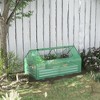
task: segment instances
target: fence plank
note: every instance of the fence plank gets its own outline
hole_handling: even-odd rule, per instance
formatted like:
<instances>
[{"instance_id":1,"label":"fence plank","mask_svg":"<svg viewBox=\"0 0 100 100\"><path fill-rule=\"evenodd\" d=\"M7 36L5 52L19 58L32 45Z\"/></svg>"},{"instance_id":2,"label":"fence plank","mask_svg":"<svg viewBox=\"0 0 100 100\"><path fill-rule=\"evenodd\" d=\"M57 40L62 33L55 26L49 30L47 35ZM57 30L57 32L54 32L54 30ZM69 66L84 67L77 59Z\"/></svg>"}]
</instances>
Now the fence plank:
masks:
<instances>
[{"instance_id":1,"label":"fence plank","mask_svg":"<svg viewBox=\"0 0 100 100\"><path fill-rule=\"evenodd\" d=\"M73 45L73 22L74 10L73 12L74 4L74 0L69 0L69 45Z\"/></svg>"},{"instance_id":2,"label":"fence plank","mask_svg":"<svg viewBox=\"0 0 100 100\"><path fill-rule=\"evenodd\" d=\"M55 20L56 13L56 9L55 11L56 5L56 0L52 0L54 1L51 0L51 5L52 5L51 8L51 21L50 19L51 23L50 25L51 25L50 29L51 27L51 34L50 32L51 36L51 47L55 47L56 45L56 35L55 31L56 25L55 27L55 22L56 18Z\"/></svg>"},{"instance_id":3,"label":"fence plank","mask_svg":"<svg viewBox=\"0 0 100 100\"><path fill-rule=\"evenodd\" d=\"M100 20L97 19L100 19L100 0L97 0L97 7L96 20L96 43L95 47L99 47L100 46L99 42L100 44Z\"/></svg>"},{"instance_id":4,"label":"fence plank","mask_svg":"<svg viewBox=\"0 0 100 100\"><path fill-rule=\"evenodd\" d=\"M86 20L85 25L86 23L85 28L85 49L89 48L89 38L90 40L89 35L89 28L90 16L90 0L86 0Z\"/></svg>"},{"instance_id":5,"label":"fence plank","mask_svg":"<svg viewBox=\"0 0 100 100\"><path fill-rule=\"evenodd\" d=\"M62 20L61 15L62 17L61 13L62 15L61 10L62 12L61 4L61 0L57 0L57 46L61 46L62 44L62 35L61 31L62 33L61 29L62 25L61 27L62 23Z\"/></svg>"},{"instance_id":6,"label":"fence plank","mask_svg":"<svg viewBox=\"0 0 100 100\"><path fill-rule=\"evenodd\" d=\"M23 23L24 31L23 29L24 37L24 46L25 50L24 48L24 54L26 54L30 48L30 44L29 35L29 18L27 17L23 17ZM22 12L27 13L28 12L28 8L26 8L22 10L24 11ZM28 7L28 6L27 5L27 7Z\"/></svg>"},{"instance_id":7,"label":"fence plank","mask_svg":"<svg viewBox=\"0 0 100 100\"><path fill-rule=\"evenodd\" d=\"M37 7L38 5L37 14L37 35L38 39L37 37L38 41L38 48L43 48L43 0L37 0Z\"/></svg>"},{"instance_id":8,"label":"fence plank","mask_svg":"<svg viewBox=\"0 0 100 100\"><path fill-rule=\"evenodd\" d=\"M96 11L95 13L96 5L96 0L95 1L93 0L92 1L91 14L91 47L94 47L95 37L95 17Z\"/></svg>"},{"instance_id":9,"label":"fence plank","mask_svg":"<svg viewBox=\"0 0 100 100\"><path fill-rule=\"evenodd\" d=\"M15 22L12 22L12 24L9 28L10 33L9 34L9 41L10 49L9 47L10 51L12 51L16 53L16 49L15 36Z\"/></svg>"},{"instance_id":10,"label":"fence plank","mask_svg":"<svg viewBox=\"0 0 100 100\"><path fill-rule=\"evenodd\" d=\"M79 29L79 49L81 52L84 48L84 34L85 36L84 31L84 22L85 18L84 20L85 12L85 2L86 1L82 0L80 2L80 22L79 26L80 24Z\"/></svg>"},{"instance_id":11,"label":"fence plank","mask_svg":"<svg viewBox=\"0 0 100 100\"><path fill-rule=\"evenodd\" d=\"M79 33L79 0L75 0L75 23L74 36L74 44L77 49L78 49L79 45L78 46Z\"/></svg>"},{"instance_id":12,"label":"fence plank","mask_svg":"<svg viewBox=\"0 0 100 100\"><path fill-rule=\"evenodd\" d=\"M22 59L23 55L23 42L22 38L23 40L22 35L22 23L20 23L21 21L21 19L16 19L16 23L17 27L16 28L17 32L16 32L17 44L16 42L18 49L17 47L17 51L18 57L19 55Z\"/></svg>"},{"instance_id":13,"label":"fence plank","mask_svg":"<svg viewBox=\"0 0 100 100\"><path fill-rule=\"evenodd\" d=\"M31 49L36 49L37 45L36 36L36 0L32 2L30 6L31 6L31 11L33 11L33 13L31 17Z\"/></svg>"},{"instance_id":14,"label":"fence plank","mask_svg":"<svg viewBox=\"0 0 100 100\"><path fill-rule=\"evenodd\" d=\"M45 18L44 23L44 46L45 48L49 47L49 0L44 0L44 20Z\"/></svg>"},{"instance_id":15,"label":"fence plank","mask_svg":"<svg viewBox=\"0 0 100 100\"><path fill-rule=\"evenodd\" d=\"M68 6L68 2L69 4L68 0L63 0L63 45L68 45L68 33L69 35L68 31L68 27L67 29L68 23L67 24L68 15L68 9L69 11Z\"/></svg>"},{"instance_id":16,"label":"fence plank","mask_svg":"<svg viewBox=\"0 0 100 100\"><path fill-rule=\"evenodd\" d=\"M31 16L29 19L29 37L30 49L32 48L31 43L32 45L31 40L31 33L32 35L31 31L31 27L32 29L31 25L32 27L31 22ZM31 3L29 3L28 10L31 11Z\"/></svg>"}]
</instances>

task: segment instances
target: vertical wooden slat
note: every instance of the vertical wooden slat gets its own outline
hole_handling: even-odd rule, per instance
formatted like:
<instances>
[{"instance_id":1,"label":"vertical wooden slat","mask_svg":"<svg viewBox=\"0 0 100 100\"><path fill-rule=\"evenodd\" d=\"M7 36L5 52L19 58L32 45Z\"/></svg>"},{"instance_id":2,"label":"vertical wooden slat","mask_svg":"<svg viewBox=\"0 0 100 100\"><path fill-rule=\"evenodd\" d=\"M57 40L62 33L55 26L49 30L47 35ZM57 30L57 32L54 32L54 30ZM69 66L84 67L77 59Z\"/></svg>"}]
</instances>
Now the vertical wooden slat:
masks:
<instances>
[{"instance_id":1,"label":"vertical wooden slat","mask_svg":"<svg viewBox=\"0 0 100 100\"><path fill-rule=\"evenodd\" d=\"M30 28L31 26L31 35L30 33L31 39L31 49L36 49L37 47L37 37L36 32L37 34L37 27L36 29L37 25L37 16L36 5L36 1L38 0L36 0L32 2L31 5L31 11L33 11L33 13L30 19L31 19L31 23L30 21L31 25Z\"/></svg>"},{"instance_id":2,"label":"vertical wooden slat","mask_svg":"<svg viewBox=\"0 0 100 100\"><path fill-rule=\"evenodd\" d=\"M61 30L62 38L61 36L62 40L62 47L63 45L63 0L62 0L61 4L62 12L62 19L61 20L62 22L61 27L62 25Z\"/></svg>"},{"instance_id":3,"label":"vertical wooden slat","mask_svg":"<svg viewBox=\"0 0 100 100\"><path fill-rule=\"evenodd\" d=\"M89 47L89 27L90 15L90 0L86 0L86 21L85 34L85 49L88 49Z\"/></svg>"},{"instance_id":4,"label":"vertical wooden slat","mask_svg":"<svg viewBox=\"0 0 100 100\"><path fill-rule=\"evenodd\" d=\"M92 5L91 10L91 47L94 47L95 35L95 17L96 11L95 13L96 6L96 0L95 1L93 0L92 0L92 4L91 7Z\"/></svg>"},{"instance_id":5,"label":"vertical wooden slat","mask_svg":"<svg viewBox=\"0 0 100 100\"><path fill-rule=\"evenodd\" d=\"M68 0L63 0L63 45L68 45L68 36L69 32L68 34L68 27L67 29L68 23L67 24L68 19L68 9L69 11L68 6Z\"/></svg>"},{"instance_id":6,"label":"vertical wooden slat","mask_svg":"<svg viewBox=\"0 0 100 100\"><path fill-rule=\"evenodd\" d=\"M75 33L74 38L74 44L77 49L78 49L78 45L79 35L79 0L75 0L75 26L74 35Z\"/></svg>"},{"instance_id":7,"label":"vertical wooden slat","mask_svg":"<svg viewBox=\"0 0 100 100\"><path fill-rule=\"evenodd\" d=\"M15 43L16 45L15 40L15 22L13 21L11 26L9 28L9 39L10 51L12 51L16 53L16 47Z\"/></svg>"},{"instance_id":8,"label":"vertical wooden slat","mask_svg":"<svg viewBox=\"0 0 100 100\"><path fill-rule=\"evenodd\" d=\"M44 44L44 19L45 21L44 16L44 0L43 1L43 49L45 47Z\"/></svg>"},{"instance_id":9,"label":"vertical wooden slat","mask_svg":"<svg viewBox=\"0 0 100 100\"><path fill-rule=\"evenodd\" d=\"M16 27L17 25L16 30L16 34L15 32L16 36L16 38L17 42L16 40L17 49L16 47L17 51L17 55L22 58L24 56L24 52L23 48L24 50L23 44L23 40L24 38L22 32L22 22L21 24L22 20L20 19L16 19Z\"/></svg>"},{"instance_id":10,"label":"vertical wooden slat","mask_svg":"<svg viewBox=\"0 0 100 100\"><path fill-rule=\"evenodd\" d=\"M75 0L72 2L74 2L73 7L73 44L74 46L74 42L75 30Z\"/></svg>"},{"instance_id":11,"label":"vertical wooden slat","mask_svg":"<svg viewBox=\"0 0 100 100\"><path fill-rule=\"evenodd\" d=\"M97 14L97 0L94 2L96 2L95 5L95 32L94 43L94 47L96 47L96 30L97 32L96 26Z\"/></svg>"},{"instance_id":12,"label":"vertical wooden slat","mask_svg":"<svg viewBox=\"0 0 100 100\"><path fill-rule=\"evenodd\" d=\"M15 52L16 55L16 46L15 33L16 28L15 25L15 21L16 20L12 21L11 25L9 27L9 31L8 35L9 39L8 38L9 46L10 47L8 47L10 51ZM9 13L11 13L10 11ZM2 10L3 10L3 9L2 8Z\"/></svg>"},{"instance_id":13,"label":"vertical wooden slat","mask_svg":"<svg viewBox=\"0 0 100 100\"><path fill-rule=\"evenodd\" d=\"M85 23L84 22L85 18L84 20L85 11L85 7L84 9L85 5L85 0L81 0L80 9L80 20L79 33L79 48L80 52L83 50L84 46L84 25Z\"/></svg>"},{"instance_id":14,"label":"vertical wooden slat","mask_svg":"<svg viewBox=\"0 0 100 100\"><path fill-rule=\"evenodd\" d=\"M43 5L43 0L39 0L37 1L38 7L37 12L38 10L37 17L37 27L38 25L37 30L37 34L38 44L38 48L43 48L43 7L42 9Z\"/></svg>"},{"instance_id":15,"label":"vertical wooden slat","mask_svg":"<svg viewBox=\"0 0 100 100\"><path fill-rule=\"evenodd\" d=\"M52 0L54 1L51 0L51 5L52 5L51 8L51 23L50 21L51 25L50 23L51 27L50 26L51 30L50 28L51 32L50 30L51 34L50 32L51 36L50 34L51 42L50 40L51 43L51 47L55 47L56 45L56 36L55 38L56 34L56 30L55 32L56 25L55 27L55 22L56 18L55 20L56 12L55 11L56 5L55 4L56 0Z\"/></svg>"},{"instance_id":16,"label":"vertical wooden slat","mask_svg":"<svg viewBox=\"0 0 100 100\"><path fill-rule=\"evenodd\" d=\"M81 5L81 0L79 0L79 15L78 13L79 19L79 30L78 43L78 51L80 51L80 21L81 21L80 17Z\"/></svg>"},{"instance_id":17,"label":"vertical wooden slat","mask_svg":"<svg viewBox=\"0 0 100 100\"><path fill-rule=\"evenodd\" d=\"M57 10L58 12L57 7L57 0L56 0L55 5L55 12L56 14L55 19L55 23L56 29L55 27L56 36L55 34L56 38L56 48L57 46Z\"/></svg>"},{"instance_id":18,"label":"vertical wooden slat","mask_svg":"<svg viewBox=\"0 0 100 100\"><path fill-rule=\"evenodd\" d=\"M23 29L24 35L24 46L25 50L24 48L24 54L25 54L30 50L30 46L29 33L29 18L28 17L24 17L23 19L23 23L24 31ZM24 8L23 11L25 13L29 12L28 11L28 5L27 8Z\"/></svg>"},{"instance_id":19,"label":"vertical wooden slat","mask_svg":"<svg viewBox=\"0 0 100 100\"><path fill-rule=\"evenodd\" d=\"M74 0L69 0L69 45L73 45L73 15L74 13L73 12Z\"/></svg>"},{"instance_id":20,"label":"vertical wooden slat","mask_svg":"<svg viewBox=\"0 0 100 100\"><path fill-rule=\"evenodd\" d=\"M16 55L18 54L17 51L18 52L17 48L18 50L17 43L17 29L16 16L16 11L15 13L15 19L14 17L15 25L15 39L16 51Z\"/></svg>"},{"instance_id":21,"label":"vertical wooden slat","mask_svg":"<svg viewBox=\"0 0 100 100\"><path fill-rule=\"evenodd\" d=\"M49 0L49 47L51 47L51 0Z\"/></svg>"},{"instance_id":22,"label":"vertical wooden slat","mask_svg":"<svg viewBox=\"0 0 100 100\"><path fill-rule=\"evenodd\" d=\"M68 1L68 5L67 18L67 34L68 44L69 46L69 0Z\"/></svg>"},{"instance_id":23,"label":"vertical wooden slat","mask_svg":"<svg viewBox=\"0 0 100 100\"><path fill-rule=\"evenodd\" d=\"M85 2L84 7L84 51L85 49L85 39L86 35L85 37L86 29L85 31L86 27L86 0L84 0L84 4Z\"/></svg>"},{"instance_id":24,"label":"vertical wooden slat","mask_svg":"<svg viewBox=\"0 0 100 100\"><path fill-rule=\"evenodd\" d=\"M15 36L14 34L15 38L15 49L14 47L15 51L16 56L17 55L21 58L25 57L24 56L23 49L23 44L22 40L24 39L22 36L22 20L18 18L19 16L22 17L21 15L17 15L17 13L21 13L23 8L22 7L21 11L16 11L14 16L15 18L14 17L15 27L15 34L14 32ZM13 42L13 41L12 40L12 42Z\"/></svg>"},{"instance_id":25,"label":"vertical wooden slat","mask_svg":"<svg viewBox=\"0 0 100 100\"><path fill-rule=\"evenodd\" d=\"M22 53L24 59L24 25L23 21L24 23L23 14L22 16L22 50L23 48ZM23 12L23 6L22 8L22 14Z\"/></svg>"},{"instance_id":26,"label":"vertical wooden slat","mask_svg":"<svg viewBox=\"0 0 100 100\"><path fill-rule=\"evenodd\" d=\"M36 47L38 50L38 0L36 0Z\"/></svg>"},{"instance_id":27,"label":"vertical wooden slat","mask_svg":"<svg viewBox=\"0 0 100 100\"><path fill-rule=\"evenodd\" d=\"M32 27L31 22L31 16L29 19L29 38L30 50L32 48L31 43L32 45L31 40L31 25ZM29 11L31 11L31 2L29 5L29 9L28 7Z\"/></svg>"},{"instance_id":28,"label":"vertical wooden slat","mask_svg":"<svg viewBox=\"0 0 100 100\"><path fill-rule=\"evenodd\" d=\"M92 4L92 0L90 0L90 14L89 27L89 48L91 48L91 16Z\"/></svg>"},{"instance_id":29,"label":"vertical wooden slat","mask_svg":"<svg viewBox=\"0 0 100 100\"><path fill-rule=\"evenodd\" d=\"M62 19L61 21L62 17L61 19L62 13L62 12L61 8L62 10L61 5L62 0L57 0L57 46L61 46L62 44L62 33L61 29L62 25L61 27L62 23Z\"/></svg>"},{"instance_id":30,"label":"vertical wooden slat","mask_svg":"<svg viewBox=\"0 0 100 100\"><path fill-rule=\"evenodd\" d=\"M44 46L45 48L49 47L49 0L44 0L44 20L45 18L44 23Z\"/></svg>"},{"instance_id":31,"label":"vertical wooden slat","mask_svg":"<svg viewBox=\"0 0 100 100\"><path fill-rule=\"evenodd\" d=\"M97 0L97 7L96 20L96 43L95 47L98 48L99 47L100 35L100 0Z\"/></svg>"}]
</instances>

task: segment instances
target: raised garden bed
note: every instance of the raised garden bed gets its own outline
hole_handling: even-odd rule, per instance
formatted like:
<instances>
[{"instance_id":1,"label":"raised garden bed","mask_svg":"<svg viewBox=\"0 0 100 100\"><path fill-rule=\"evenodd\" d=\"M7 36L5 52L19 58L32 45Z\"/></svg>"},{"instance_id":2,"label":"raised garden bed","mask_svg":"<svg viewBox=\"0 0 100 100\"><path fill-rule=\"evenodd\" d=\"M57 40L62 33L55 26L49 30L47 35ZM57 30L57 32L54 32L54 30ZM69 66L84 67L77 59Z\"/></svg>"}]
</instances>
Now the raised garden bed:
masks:
<instances>
[{"instance_id":1,"label":"raised garden bed","mask_svg":"<svg viewBox=\"0 0 100 100\"><path fill-rule=\"evenodd\" d=\"M40 49L30 50L24 59L24 68L25 74L29 74L30 75L34 78L38 80L40 79L51 78L49 77L64 76L66 74L70 74L77 73L81 72L81 58L78 52L74 46L64 46L62 47L58 47L46 48Z\"/></svg>"}]
</instances>

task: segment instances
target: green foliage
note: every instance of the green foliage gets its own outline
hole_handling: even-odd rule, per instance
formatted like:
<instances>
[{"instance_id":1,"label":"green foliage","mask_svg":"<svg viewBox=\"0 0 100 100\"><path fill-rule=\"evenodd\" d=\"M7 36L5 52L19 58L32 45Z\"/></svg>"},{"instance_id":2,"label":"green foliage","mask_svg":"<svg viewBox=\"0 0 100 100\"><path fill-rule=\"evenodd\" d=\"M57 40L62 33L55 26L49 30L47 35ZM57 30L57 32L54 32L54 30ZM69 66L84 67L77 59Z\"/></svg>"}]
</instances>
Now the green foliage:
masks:
<instances>
[{"instance_id":1,"label":"green foliage","mask_svg":"<svg viewBox=\"0 0 100 100\"><path fill-rule=\"evenodd\" d=\"M88 71L100 71L100 48L95 49L97 48L93 48L89 49L90 50L86 53L84 50L83 53L81 54L83 62L83 67Z\"/></svg>"},{"instance_id":2,"label":"green foliage","mask_svg":"<svg viewBox=\"0 0 100 100\"><path fill-rule=\"evenodd\" d=\"M20 70L21 65L22 67L22 61L17 57L19 56L16 56L13 52L9 52L7 56L8 65L7 72L8 73L13 73L19 70Z\"/></svg>"},{"instance_id":3,"label":"green foliage","mask_svg":"<svg viewBox=\"0 0 100 100\"><path fill-rule=\"evenodd\" d=\"M91 72L91 75L93 79L97 82L100 82L100 73Z\"/></svg>"},{"instance_id":4,"label":"green foliage","mask_svg":"<svg viewBox=\"0 0 100 100\"><path fill-rule=\"evenodd\" d=\"M96 73L95 76L95 81L100 82L100 73Z\"/></svg>"},{"instance_id":5,"label":"green foliage","mask_svg":"<svg viewBox=\"0 0 100 100\"><path fill-rule=\"evenodd\" d=\"M24 9L28 6L26 5L30 5L28 4L34 0L22 0L22 3L21 1L17 7L16 12L16 18L21 19L23 17L30 17L32 15L33 11L31 11L23 12L22 9ZM16 0L11 0L10 7L10 9L12 12L16 4ZM12 19L14 19L13 17Z\"/></svg>"},{"instance_id":6,"label":"green foliage","mask_svg":"<svg viewBox=\"0 0 100 100\"><path fill-rule=\"evenodd\" d=\"M19 71L20 67L22 66L22 62L13 52L9 52L7 55L7 67L6 69L5 64L4 60L5 62L5 57L2 56L3 53L1 49L0 52L0 75L4 73L13 73L17 71Z\"/></svg>"},{"instance_id":7,"label":"green foliage","mask_svg":"<svg viewBox=\"0 0 100 100\"><path fill-rule=\"evenodd\" d=\"M14 13L16 15L16 18L18 18L18 19L22 19L22 17L28 17L29 18L33 14L33 11L29 10L27 12L26 11L24 12L24 9L30 4L30 2L32 2L33 0L8 0L7 2L9 2L10 3L10 6L9 7L10 9L8 9L9 14L11 14L14 11ZM11 18L10 20L12 22L15 18L14 14L13 16L10 16ZM0 4L3 4L4 1L0 1ZM16 10L13 9L16 7ZM18 3L18 6L17 3ZM9 15L8 18L9 18ZM19 2L19 3L18 2ZM17 6L16 5L17 5Z\"/></svg>"}]
</instances>

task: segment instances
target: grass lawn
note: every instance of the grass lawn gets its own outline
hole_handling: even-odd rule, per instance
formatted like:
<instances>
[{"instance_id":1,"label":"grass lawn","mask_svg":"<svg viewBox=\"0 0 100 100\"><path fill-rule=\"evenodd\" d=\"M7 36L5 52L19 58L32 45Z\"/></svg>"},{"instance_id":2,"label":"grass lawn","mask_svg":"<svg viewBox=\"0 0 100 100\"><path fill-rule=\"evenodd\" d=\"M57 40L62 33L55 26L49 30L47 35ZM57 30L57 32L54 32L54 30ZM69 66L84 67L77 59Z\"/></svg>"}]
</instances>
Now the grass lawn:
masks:
<instances>
[{"instance_id":1,"label":"grass lawn","mask_svg":"<svg viewBox=\"0 0 100 100\"><path fill-rule=\"evenodd\" d=\"M66 77L64 77L54 80L56 79L52 79L44 81L37 81L26 83L18 84L17 88L16 89L22 98L22 100L100 100L100 83L96 82L95 82L91 79L90 74L86 74L82 75L78 75L70 78ZM1 92L0 94L2 95Z\"/></svg>"}]
</instances>

